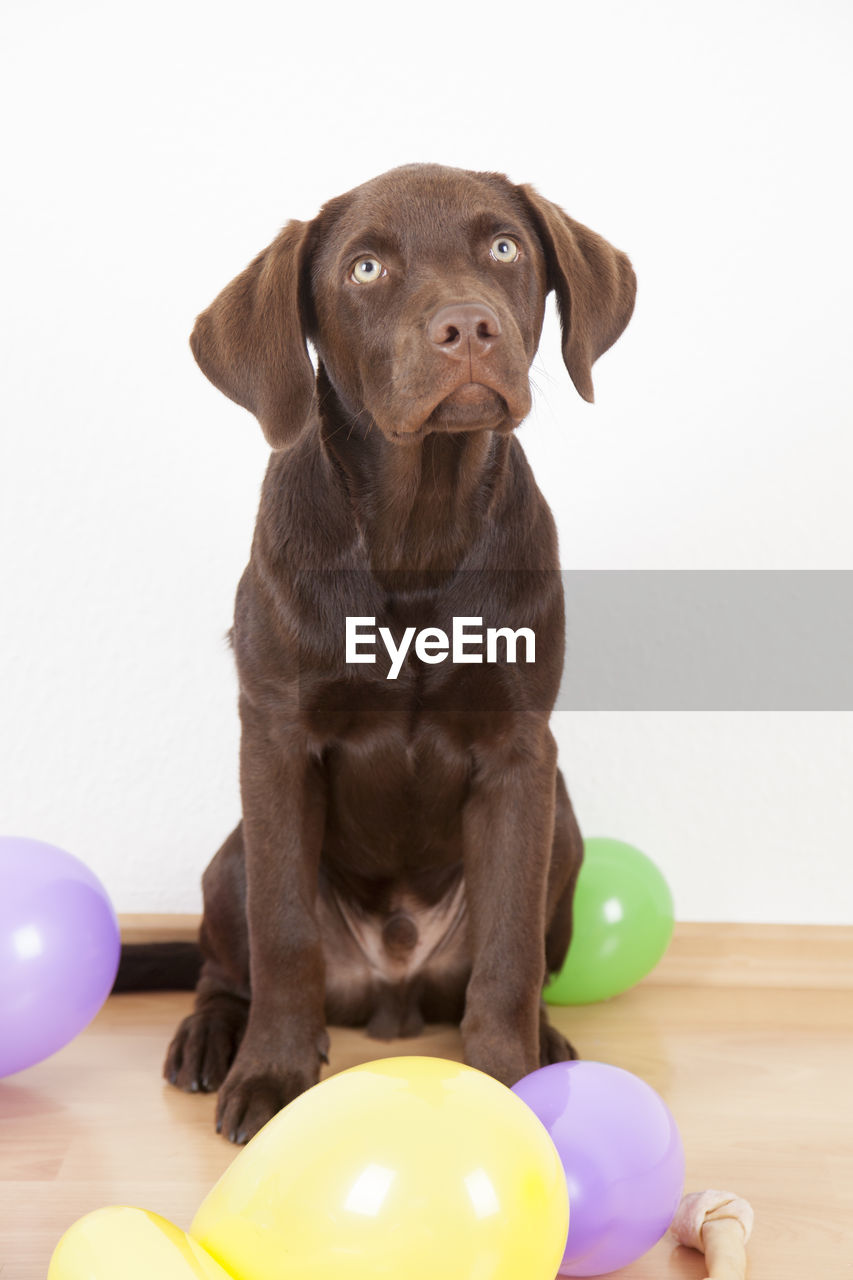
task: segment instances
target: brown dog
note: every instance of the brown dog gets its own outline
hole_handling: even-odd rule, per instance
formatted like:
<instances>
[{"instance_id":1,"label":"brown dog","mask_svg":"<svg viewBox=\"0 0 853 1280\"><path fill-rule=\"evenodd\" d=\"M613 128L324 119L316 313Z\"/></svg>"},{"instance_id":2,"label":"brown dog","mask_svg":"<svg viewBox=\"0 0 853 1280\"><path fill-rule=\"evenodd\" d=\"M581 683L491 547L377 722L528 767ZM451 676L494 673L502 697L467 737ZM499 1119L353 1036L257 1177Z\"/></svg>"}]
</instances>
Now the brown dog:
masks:
<instances>
[{"instance_id":1,"label":"brown dog","mask_svg":"<svg viewBox=\"0 0 853 1280\"><path fill-rule=\"evenodd\" d=\"M628 258L533 191L495 174L413 164L388 173L328 203L310 223L291 222L198 319L190 343L202 371L221 391L256 415L272 448L249 563L238 589L232 638L240 680L242 820L204 872L203 966L194 1012L179 1025L164 1071L183 1090L219 1090L217 1127L235 1142L245 1142L281 1107L316 1081L329 1047L326 1023L361 1024L380 1038L416 1034L426 1020L460 1020L466 1061L509 1085L540 1065L574 1056L570 1044L548 1024L540 995L544 979L566 957L582 844L548 728L563 658L563 606L554 523L513 432L530 410L529 376L550 288L558 294L566 366L580 395L592 400L591 365L621 334L634 308L635 279ZM445 660L440 635L473 618L492 628L528 629L535 635L535 662L512 661L508 640L502 661ZM348 618L365 636L369 618L399 655L406 634L411 644L396 673L376 640L373 662L356 662L344 647ZM316 376L305 340L319 357Z\"/></svg>"}]
</instances>

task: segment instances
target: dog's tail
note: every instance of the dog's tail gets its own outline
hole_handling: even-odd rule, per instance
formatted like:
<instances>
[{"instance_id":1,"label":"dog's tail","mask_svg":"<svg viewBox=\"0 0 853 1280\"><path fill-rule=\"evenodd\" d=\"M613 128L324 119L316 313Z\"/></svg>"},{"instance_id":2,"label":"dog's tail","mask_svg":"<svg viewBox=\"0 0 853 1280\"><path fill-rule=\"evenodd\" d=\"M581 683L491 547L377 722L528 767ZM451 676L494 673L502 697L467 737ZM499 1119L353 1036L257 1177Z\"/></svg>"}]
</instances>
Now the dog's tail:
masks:
<instances>
[{"instance_id":1,"label":"dog's tail","mask_svg":"<svg viewBox=\"0 0 853 1280\"><path fill-rule=\"evenodd\" d=\"M192 990L197 984L202 963L201 950L196 942L175 941L165 942L122 944L118 972L112 989L114 993L139 991Z\"/></svg>"}]
</instances>

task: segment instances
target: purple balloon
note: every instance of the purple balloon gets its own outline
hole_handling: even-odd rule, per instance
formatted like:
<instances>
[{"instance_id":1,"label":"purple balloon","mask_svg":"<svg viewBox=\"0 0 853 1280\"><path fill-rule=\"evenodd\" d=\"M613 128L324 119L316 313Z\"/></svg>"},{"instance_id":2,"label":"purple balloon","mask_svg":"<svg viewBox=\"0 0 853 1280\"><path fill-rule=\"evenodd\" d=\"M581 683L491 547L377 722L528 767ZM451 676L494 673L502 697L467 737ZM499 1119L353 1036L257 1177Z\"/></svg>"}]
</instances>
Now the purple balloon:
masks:
<instances>
[{"instance_id":1,"label":"purple balloon","mask_svg":"<svg viewBox=\"0 0 853 1280\"><path fill-rule=\"evenodd\" d=\"M600 1275L628 1265L650 1249L668 1230L682 1195L685 1168L682 1142L673 1116L659 1095L640 1078L622 1069L597 1062L579 1061L553 1064L527 1075L512 1090L527 1103L547 1128L561 1158L566 1176L570 1207L569 1232L560 1274L574 1277Z\"/></svg>"},{"instance_id":2,"label":"purple balloon","mask_svg":"<svg viewBox=\"0 0 853 1280\"><path fill-rule=\"evenodd\" d=\"M73 1039L99 1011L111 989L118 967L120 940L117 918L104 888L94 873L73 855L41 841L19 837L0 837L0 1077L15 1073L48 1057Z\"/></svg>"}]
</instances>

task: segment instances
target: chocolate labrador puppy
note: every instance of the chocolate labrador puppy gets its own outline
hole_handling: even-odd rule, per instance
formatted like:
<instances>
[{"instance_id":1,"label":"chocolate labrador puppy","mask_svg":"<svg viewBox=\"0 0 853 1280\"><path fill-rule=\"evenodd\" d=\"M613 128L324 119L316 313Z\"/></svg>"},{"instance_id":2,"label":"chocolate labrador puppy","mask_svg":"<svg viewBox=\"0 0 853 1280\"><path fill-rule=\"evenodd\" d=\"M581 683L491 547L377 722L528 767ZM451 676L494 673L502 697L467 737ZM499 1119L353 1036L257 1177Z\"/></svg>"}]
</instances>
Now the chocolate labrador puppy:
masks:
<instances>
[{"instance_id":1,"label":"chocolate labrador puppy","mask_svg":"<svg viewBox=\"0 0 853 1280\"><path fill-rule=\"evenodd\" d=\"M568 952L582 841L556 757L549 719L561 677L564 619L555 525L514 433L532 407L528 378L550 289L560 305L565 365L581 397L592 401L591 365L620 336L632 313L636 283L628 258L531 189L497 174L414 164L393 170L326 204L313 222L292 222L199 316L190 341L196 361L215 386L256 416L272 448L249 562L238 588L232 638L240 683L242 819L203 874L202 964L194 1012L177 1028L164 1075L182 1090L219 1090L217 1129L244 1143L279 1109L316 1081L330 1046L326 1023L359 1025L379 1038L414 1035L426 1020L460 1020L466 1061L509 1085L541 1065L575 1056L569 1042L548 1024L540 989Z\"/></svg>"}]
</instances>

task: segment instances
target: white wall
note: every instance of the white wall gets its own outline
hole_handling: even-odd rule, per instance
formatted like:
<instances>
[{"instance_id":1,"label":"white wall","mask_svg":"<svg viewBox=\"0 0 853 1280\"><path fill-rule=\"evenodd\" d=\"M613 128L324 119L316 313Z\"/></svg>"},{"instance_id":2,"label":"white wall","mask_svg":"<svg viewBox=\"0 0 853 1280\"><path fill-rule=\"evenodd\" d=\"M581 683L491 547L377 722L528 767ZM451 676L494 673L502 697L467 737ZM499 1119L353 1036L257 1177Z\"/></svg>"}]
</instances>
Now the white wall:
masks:
<instances>
[{"instance_id":1,"label":"white wall","mask_svg":"<svg viewBox=\"0 0 853 1280\"><path fill-rule=\"evenodd\" d=\"M223 638L250 538L266 450L257 424L206 384L185 344L194 316L290 216L311 217L321 202L394 164L419 159L501 171L530 182L632 255L641 285L636 315L623 340L596 366L597 405L585 406L568 385L552 317L534 373L540 394L521 436L559 521L563 563L570 568L853 568L851 389L850 7L844 0L599 3L460 4L446 7L157 0L134 6L37 0L7 5L0 85L5 142L2 256L4 389L0 488L2 623L0 642L0 829L56 842L79 853L104 878L119 910L195 910L200 869L238 816L235 682ZM554 717L564 763L584 830L633 840L659 862L673 886L681 919L853 921L853 727L850 713L587 713Z\"/></svg>"}]
</instances>

